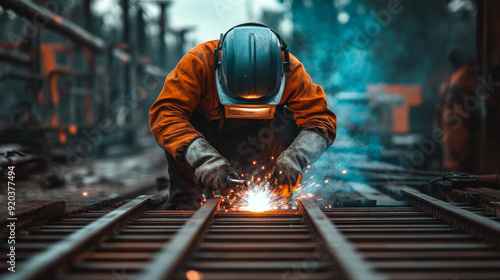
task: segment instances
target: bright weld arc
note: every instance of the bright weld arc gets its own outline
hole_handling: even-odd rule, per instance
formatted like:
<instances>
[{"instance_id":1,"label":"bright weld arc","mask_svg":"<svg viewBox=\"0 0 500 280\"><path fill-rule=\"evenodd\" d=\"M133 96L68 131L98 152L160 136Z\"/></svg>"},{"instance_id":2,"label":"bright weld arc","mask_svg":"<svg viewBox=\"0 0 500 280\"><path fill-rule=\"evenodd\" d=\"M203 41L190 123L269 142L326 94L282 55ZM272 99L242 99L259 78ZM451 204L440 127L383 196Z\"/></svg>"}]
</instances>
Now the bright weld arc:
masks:
<instances>
[{"instance_id":1,"label":"bright weld arc","mask_svg":"<svg viewBox=\"0 0 500 280\"><path fill-rule=\"evenodd\" d=\"M234 210L239 211L263 212L271 210L282 209L287 209L286 200L282 199L280 195L272 193L270 189L270 182L268 182L266 177L263 179L252 175L250 181L247 181L247 186L235 190L227 199Z\"/></svg>"},{"instance_id":2,"label":"bright weld arc","mask_svg":"<svg viewBox=\"0 0 500 280\"><path fill-rule=\"evenodd\" d=\"M262 212L280 208L279 195L274 194L270 191L268 182L264 182L257 180L260 182L249 181L247 182L249 187L241 189L235 192L235 196L230 200L236 210L241 211Z\"/></svg>"},{"instance_id":3,"label":"bright weld arc","mask_svg":"<svg viewBox=\"0 0 500 280\"><path fill-rule=\"evenodd\" d=\"M246 174L242 173L240 177L250 177L250 180L246 181L247 185L244 187L241 186L236 189L230 191L231 194L225 197L226 202L230 205L230 209L224 209L225 212L232 211L241 211L262 212L281 209L285 210L290 208L295 210L297 206L292 206L288 205L288 199L284 199L278 194L271 192L270 188L271 182L267 181L272 177L272 172L268 172L268 176L261 177L257 174ZM300 184L297 190L299 193L298 198L311 198L315 195L310 192L305 192L308 188L321 186L317 182L313 182L306 186ZM305 183L315 177L311 175L309 179L301 183ZM260 167L261 172L268 168L264 166ZM257 161L253 161L252 164L257 165ZM325 179L324 183L327 184L329 180ZM277 174L283 174L280 169ZM272 160L275 157L271 157Z\"/></svg>"},{"instance_id":4,"label":"bright weld arc","mask_svg":"<svg viewBox=\"0 0 500 280\"><path fill-rule=\"evenodd\" d=\"M262 212L267 211L272 209L270 197L269 198L270 193L262 190L256 190L258 191L253 191L248 194L246 198L247 202L247 207L246 207L248 211L257 212Z\"/></svg>"},{"instance_id":5,"label":"bright weld arc","mask_svg":"<svg viewBox=\"0 0 500 280\"><path fill-rule=\"evenodd\" d=\"M239 211L262 212L281 209L283 210L292 209L296 209L296 207L288 205L288 199L282 198L281 195L272 193L269 188L269 182L262 182L247 181L249 188L243 188L236 191L235 192L233 197L227 199L232 207L231 206L232 211ZM309 198L313 197L313 193L308 193L305 195L298 196L302 198L305 197ZM229 209L224 209L226 213Z\"/></svg>"}]
</instances>

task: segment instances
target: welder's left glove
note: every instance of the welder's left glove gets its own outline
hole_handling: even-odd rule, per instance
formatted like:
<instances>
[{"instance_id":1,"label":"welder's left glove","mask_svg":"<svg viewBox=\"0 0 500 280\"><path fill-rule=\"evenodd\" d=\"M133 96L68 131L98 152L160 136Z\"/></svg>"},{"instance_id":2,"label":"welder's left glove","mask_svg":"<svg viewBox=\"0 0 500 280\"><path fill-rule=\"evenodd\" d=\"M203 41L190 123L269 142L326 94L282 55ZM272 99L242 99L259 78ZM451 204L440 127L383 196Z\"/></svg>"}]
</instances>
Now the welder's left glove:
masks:
<instances>
[{"instance_id":1,"label":"welder's left glove","mask_svg":"<svg viewBox=\"0 0 500 280\"><path fill-rule=\"evenodd\" d=\"M324 152L328 146L328 141L317 132L310 130L302 130L289 147L281 153L276 162L274 173L274 175L276 182L273 192L281 194L284 197L289 197L301 182L303 169L317 160Z\"/></svg>"},{"instance_id":2,"label":"welder's left glove","mask_svg":"<svg viewBox=\"0 0 500 280\"><path fill-rule=\"evenodd\" d=\"M220 191L222 195L226 195L229 185L228 178L238 178L237 174L230 165L226 158L225 158L203 138L197 138L186 148L185 157L186 161L194 170L194 177L196 185L201 188L211 188Z\"/></svg>"}]
</instances>

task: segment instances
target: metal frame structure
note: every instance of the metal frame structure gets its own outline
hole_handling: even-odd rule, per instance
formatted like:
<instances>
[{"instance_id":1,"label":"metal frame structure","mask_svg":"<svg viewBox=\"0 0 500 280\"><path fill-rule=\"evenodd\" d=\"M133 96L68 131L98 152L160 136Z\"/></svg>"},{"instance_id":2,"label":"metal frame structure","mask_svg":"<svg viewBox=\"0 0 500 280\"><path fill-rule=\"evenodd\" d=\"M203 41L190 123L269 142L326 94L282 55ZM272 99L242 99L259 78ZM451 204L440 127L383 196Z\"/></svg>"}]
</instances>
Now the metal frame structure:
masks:
<instances>
[{"instance_id":1,"label":"metal frame structure","mask_svg":"<svg viewBox=\"0 0 500 280\"><path fill-rule=\"evenodd\" d=\"M459 208L459 207L453 205L417 191L408 190L404 190L403 193L408 202L418 208L419 208L437 218L440 219L453 226L482 239L489 243L500 250L500 224L482 216Z\"/></svg>"},{"instance_id":2,"label":"metal frame structure","mask_svg":"<svg viewBox=\"0 0 500 280\"><path fill-rule=\"evenodd\" d=\"M34 257L27 263L21 271L5 278L6 280L25 279L23 280L36 279L49 279L51 274L72 263L78 256L84 252L92 249L116 231L120 226L133 218L138 213L143 211L147 208L150 196L139 196L139 197L98 219L53 245L50 249Z\"/></svg>"},{"instance_id":3,"label":"metal frame structure","mask_svg":"<svg viewBox=\"0 0 500 280\"><path fill-rule=\"evenodd\" d=\"M104 51L106 47L105 42L100 38L96 37L74 23L63 18L47 9L27 0L3 0L1 4L4 8L9 9L27 18L32 19L43 20L47 27L52 29L65 35L82 45L90 48L96 51Z\"/></svg>"},{"instance_id":4,"label":"metal frame structure","mask_svg":"<svg viewBox=\"0 0 500 280\"><path fill-rule=\"evenodd\" d=\"M202 279L235 279L237 274L242 279L252 279L256 277L288 279L306 273L313 279L330 279L334 276L343 279L357 280L366 279L400 279L412 274L414 278L432 276L448 277L452 271L459 271L463 277L476 277L470 271L477 266L484 268L483 277L500 277L500 253L498 249L500 223L457 206L452 205L416 191L406 190L402 192L411 206L338 208L323 212L311 199L300 200L298 210L263 213L238 212L228 213L218 210L220 199L208 199L198 211L179 211L153 210L166 199L162 196L141 196L112 211L81 215L68 221L55 222L53 226L48 226L44 234L33 234L32 239L47 242L59 230L73 224L76 230L39 253L35 253L22 267L19 272L6 276L6 280L29 279L50 279L58 276L85 279L90 275L77 273L88 270L97 271L116 270L128 263L135 272L134 279L148 279L153 280L182 278L184 272L205 273ZM304 271L293 271L293 267L303 264L319 251L324 251L327 257L315 261L313 266ZM443 244L435 244L436 238L444 238ZM463 253L450 256L450 250ZM96 217L91 222L87 217Z\"/></svg>"}]
</instances>

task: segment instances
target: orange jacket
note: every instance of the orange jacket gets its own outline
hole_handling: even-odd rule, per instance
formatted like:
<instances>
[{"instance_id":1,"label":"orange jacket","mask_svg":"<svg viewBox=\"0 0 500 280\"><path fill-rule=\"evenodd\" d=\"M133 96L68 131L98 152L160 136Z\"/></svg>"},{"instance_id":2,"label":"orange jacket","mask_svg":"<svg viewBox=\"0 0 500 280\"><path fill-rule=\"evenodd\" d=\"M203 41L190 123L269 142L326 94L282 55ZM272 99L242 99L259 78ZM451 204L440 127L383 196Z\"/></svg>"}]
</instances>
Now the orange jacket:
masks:
<instances>
[{"instance_id":1,"label":"orange jacket","mask_svg":"<svg viewBox=\"0 0 500 280\"><path fill-rule=\"evenodd\" d=\"M177 162L184 163L184 153L187 146L193 138L203 136L189 122L193 111L196 110L209 120L224 120L224 107L220 105L216 85L213 55L218 40L213 40L199 45L190 50L179 62L174 70L170 72L165 81L164 86L159 96L150 109L150 128L158 144L175 158ZM324 92L321 86L314 84L302 65L294 56L290 54L291 71L286 74L286 80L285 89L280 104L286 105L288 109L294 113L294 118L298 127L304 129L314 130L322 134L332 144L336 135L336 115L328 109Z\"/></svg>"}]
</instances>

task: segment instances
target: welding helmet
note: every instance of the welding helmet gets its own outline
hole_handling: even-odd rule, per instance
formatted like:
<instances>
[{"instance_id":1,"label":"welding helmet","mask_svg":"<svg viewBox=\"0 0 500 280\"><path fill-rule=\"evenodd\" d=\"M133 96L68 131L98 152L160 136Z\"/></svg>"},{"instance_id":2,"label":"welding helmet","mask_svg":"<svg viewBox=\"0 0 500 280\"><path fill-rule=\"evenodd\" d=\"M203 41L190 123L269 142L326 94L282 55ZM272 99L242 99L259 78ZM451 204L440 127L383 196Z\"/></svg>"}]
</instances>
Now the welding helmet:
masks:
<instances>
[{"instance_id":1,"label":"welding helmet","mask_svg":"<svg viewBox=\"0 0 500 280\"><path fill-rule=\"evenodd\" d=\"M274 117L275 108L280 102L285 86L285 73L290 70L289 55L286 44L279 34L267 26L259 23L245 23L234 27L222 34L214 53L214 64L216 72L216 84L220 102L224 107L226 118L265 119L270 119Z\"/></svg>"}]
</instances>

